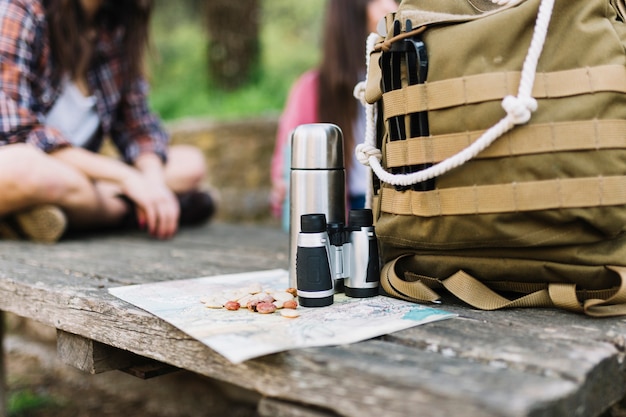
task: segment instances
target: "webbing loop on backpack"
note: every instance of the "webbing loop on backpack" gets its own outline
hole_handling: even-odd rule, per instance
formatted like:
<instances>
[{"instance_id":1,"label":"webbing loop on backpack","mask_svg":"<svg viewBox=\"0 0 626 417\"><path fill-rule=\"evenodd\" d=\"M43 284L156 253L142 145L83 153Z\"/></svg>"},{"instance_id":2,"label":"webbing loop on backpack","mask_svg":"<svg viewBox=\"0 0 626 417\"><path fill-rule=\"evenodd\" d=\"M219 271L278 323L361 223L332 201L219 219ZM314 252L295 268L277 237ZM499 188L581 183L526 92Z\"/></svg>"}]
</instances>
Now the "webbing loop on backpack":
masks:
<instances>
[{"instance_id":1,"label":"webbing loop on backpack","mask_svg":"<svg viewBox=\"0 0 626 417\"><path fill-rule=\"evenodd\" d=\"M524 62L517 96L504 97L503 106L507 112L506 116L488 130L480 138L458 154L421 171L408 174L391 174L382 167L378 154L375 150L376 146L375 137L366 137L367 142L356 146L357 160L370 166L381 181L394 185L407 186L422 182L441 175L461 165L470 160L489 146L498 138L518 124L527 122L530 117L530 113L536 109L536 102L531 94L534 82L537 64L545 42L555 0L541 0L531 43ZM375 123L375 121L369 120L368 125Z\"/></svg>"},{"instance_id":2,"label":"webbing loop on backpack","mask_svg":"<svg viewBox=\"0 0 626 417\"><path fill-rule=\"evenodd\" d=\"M429 191L399 191L387 186L381 189L381 211L392 214L428 217L456 215L502 213L574 208L617 206L626 204L626 176L601 176L595 177L568 178L549 180L508 183L436 189Z\"/></svg>"},{"instance_id":3,"label":"webbing loop on backpack","mask_svg":"<svg viewBox=\"0 0 626 417\"><path fill-rule=\"evenodd\" d=\"M575 284L561 283L540 283L534 284L539 288L512 300L499 294L492 288L463 271L459 271L447 278L443 279L432 278L409 281L400 276L397 271L398 263L404 258L401 256L386 264L381 271L381 286L389 295L409 301L416 302L437 302L440 297L431 287L442 287L461 300L474 307L484 310L493 310L509 308L544 307L548 308L557 307L578 313L582 313L594 317L604 317L617 316L626 314L626 267L612 266L605 266L619 276L620 284L615 288L600 290L577 290ZM527 283L500 282L500 290L519 290ZM439 285L432 285L435 281Z\"/></svg>"},{"instance_id":4,"label":"webbing loop on backpack","mask_svg":"<svg viewBox=\"0 0 626 417\"><path fill-rule=\"evenodd\" d=\"M382 94L385 120L398 116L427 111L444 109L464 105L500 100L507 100L506 96L512 94L521 79L521 72L508 71L506 72L484 73L407 86L401 89L389 91ZM592 67L578 68L537 74L537 79L533 86L532 92L533 98L548 98L552 99L604 92L626 93L626 69L623 65L611 64Z\"/></svg>"},{"instance_id":5,"label":"webbing loop on backpack","mask_svg":"<svg viewBox=\"0 0 626 417\"><path fill-rule=\"evenodd\" d=\"M607 119L601 120L593 120L558 122L526 125L508 132L490 147L475 157L475 160L482 159L581 151L616 149L626 149L626 120L616 119ZM409 138L405 140L386 143L385 155L387 167L391 168L429 163L442 161L470 145L482 135L485 131L474 131L435 135L425 137Z\"/></svg>"}]
</instances>

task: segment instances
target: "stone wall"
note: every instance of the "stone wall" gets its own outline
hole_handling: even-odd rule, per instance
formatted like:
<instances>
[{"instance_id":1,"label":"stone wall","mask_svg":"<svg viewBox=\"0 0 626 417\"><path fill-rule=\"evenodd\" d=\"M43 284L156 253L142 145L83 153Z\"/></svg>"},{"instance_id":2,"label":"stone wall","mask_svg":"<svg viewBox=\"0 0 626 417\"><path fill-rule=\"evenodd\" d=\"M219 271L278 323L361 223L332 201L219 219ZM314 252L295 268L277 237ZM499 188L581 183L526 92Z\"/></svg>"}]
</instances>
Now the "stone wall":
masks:
<instances>
[{"instance_id":1,"label":"stone wall","mask_svg":"<svg viewBox=\"0 0 626 417\"><path fill-rule=\"evenodd\" d=\"M177 121L166 125L171 134L173 143L195 144L202 150L206 157L208 172L207 182L220 193L221 205L218 215L218 219L231 222L272 222L269 206L269 193L271 188L270 175L270 164L275 142L277 123L277 117L261 118L222 122L199 119Z\"/></svg>"}]
</instances>

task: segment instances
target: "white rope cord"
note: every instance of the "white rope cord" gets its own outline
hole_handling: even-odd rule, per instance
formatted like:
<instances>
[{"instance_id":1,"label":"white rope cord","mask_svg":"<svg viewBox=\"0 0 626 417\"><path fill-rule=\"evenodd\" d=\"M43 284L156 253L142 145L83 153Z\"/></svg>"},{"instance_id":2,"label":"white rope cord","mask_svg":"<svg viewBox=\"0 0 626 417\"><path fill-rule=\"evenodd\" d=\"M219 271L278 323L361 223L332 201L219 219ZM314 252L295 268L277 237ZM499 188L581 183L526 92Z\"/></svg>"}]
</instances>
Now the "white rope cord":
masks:
<instances>
[{"instance_id":1,"label":"white rope cord","mask_svg":"<svg viewBox=\"0 0 626 417\"><path fill-rule=\"evenodd\" d=\"M518 124L523 124L529 121L532 113L537 107L537 102L531 95L534 82L537 64L545 42L555 0L541 0L533 35L527 55L524 62L517 96L508 96L503 99L502 106L506 112L506 116L488 130L477 140L465 149L450 157L424 170L408 174L392 174L386 171L381 164L382 155L380 150L376 148L375 137L366 136L365 143L357 146L355 150L358 159L362 164L370 166L381 181L394 185L409 186L441 175L469 161L489 146L498 138ZM367 121L368 129L372 123L375 131L376 118ZM499 5L503 2L507 3L514 0L491 0ZM357 92L355 88L355 96Z\"/></svg>"},{"instance_id":2,"label":"white rope cord","mask_svg":"<svg viewBox=\"0 0 626 417\"><path fill-rule=\"evenodd\" d=\"M369 153L380 161L382 158L382 152L375 148L376 142L376 130L377 108L372 104L367 103L365 96L366 85L368 81L367 76L365 80L360 82L355 86L353 94L361 103L365 107L366 117L366 123L364 143L358 144L355 150L358 159L361 154L356 149L370 143ZM370 56L374 48L377 39L379 35L372 33L367 37L366 48L366 73L369 74ZM367 186L365 208L371 208L373 193L372 186ZM368 184L372 184L372 172L368 169ZM368 165L360 159L358 160L362 165Z\"/></svg>"}]
</instances>

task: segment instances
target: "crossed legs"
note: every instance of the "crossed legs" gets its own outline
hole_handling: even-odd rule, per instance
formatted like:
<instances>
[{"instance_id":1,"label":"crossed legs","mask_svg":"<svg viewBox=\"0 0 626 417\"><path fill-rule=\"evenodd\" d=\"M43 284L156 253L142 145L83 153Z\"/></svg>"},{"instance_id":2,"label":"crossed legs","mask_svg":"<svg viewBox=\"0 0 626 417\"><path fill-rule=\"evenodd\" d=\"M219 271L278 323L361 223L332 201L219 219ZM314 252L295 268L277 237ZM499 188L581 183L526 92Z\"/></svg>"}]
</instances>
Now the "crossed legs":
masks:
<instances>
[{"instance_id":1,"label":"crossed legs","mask_svg":"<svg viewBox=\"0 0 626 417\"><path fill-rule=\"evenodd\" d=\"M119 198L120 190L115 184L100 181L94 182L74 168L28 144L14 144L0 147L0 217L40 205L53 204L61 208L67 217L70 228L83 229L118 225L128 212L128 205ZM171 147L165 170L166 184L176 195L198 189L205 177L205 166L201 151L191 146L180 145Z\"/></svg>"}]
</instances>

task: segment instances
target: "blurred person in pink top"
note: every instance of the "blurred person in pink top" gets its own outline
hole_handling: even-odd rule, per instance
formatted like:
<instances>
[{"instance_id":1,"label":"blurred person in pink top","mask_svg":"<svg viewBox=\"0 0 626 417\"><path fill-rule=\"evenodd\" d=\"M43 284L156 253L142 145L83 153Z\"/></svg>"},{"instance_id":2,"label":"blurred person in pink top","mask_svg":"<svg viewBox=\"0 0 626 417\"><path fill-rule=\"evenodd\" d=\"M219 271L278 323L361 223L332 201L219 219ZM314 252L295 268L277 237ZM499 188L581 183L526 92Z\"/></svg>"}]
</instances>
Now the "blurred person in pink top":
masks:
<instances>
[{"instance_id":1,"label":"blurred person in pink top","mask_svg":"<svg viewBox=\"0 0 626 417\"><path fill-rule=\"evenodd\" d=\"M272 191L270 197L272 211L275 216L283 219L283 228L288 229L288 200L290 156L289 139L291 133L298 125L313 123L334 123L341 128L344 138L344 154L347 177L347 201L349 209L364 207L367 187L367 169L356 160L353 148L364 138L366 118L363 107L353 96L354 86L365 77L365 44L368 34L376 31L376 26L383 17L397 9L397 3L393 0L330 0L327 5L323 31L324 35L322 60L319 66L303 74L293 85L279 123L275 148L272 159L271 169Z\"/></svg>"}]
</instances>

